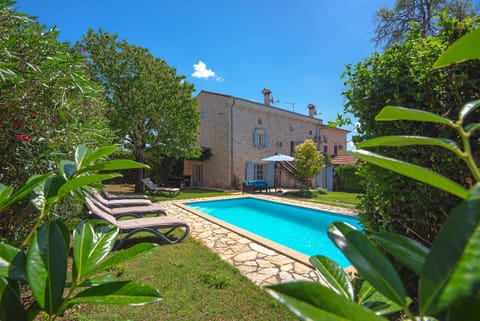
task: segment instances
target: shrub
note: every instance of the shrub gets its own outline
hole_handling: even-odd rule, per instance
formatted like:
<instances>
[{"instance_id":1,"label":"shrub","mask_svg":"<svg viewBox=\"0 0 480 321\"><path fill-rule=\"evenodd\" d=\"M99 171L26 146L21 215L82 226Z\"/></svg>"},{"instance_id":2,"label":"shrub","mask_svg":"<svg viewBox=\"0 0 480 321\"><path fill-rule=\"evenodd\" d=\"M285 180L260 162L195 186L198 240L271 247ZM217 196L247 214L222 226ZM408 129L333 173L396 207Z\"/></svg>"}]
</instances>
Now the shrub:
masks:
<instances>
[{"instance_id":1,"label":"shrub","mask_svg":"<svg viewBox=\"0 0 480 321\"><path fill-rule=\"evenodd\" d=\"M340 165L334 168L334 181L333 185L334 191L342 192L359 193L365 193L365 187L363 182L363 178L357 173L358 169L357 165L350 164Z\"/></svg>"}]
</instances>

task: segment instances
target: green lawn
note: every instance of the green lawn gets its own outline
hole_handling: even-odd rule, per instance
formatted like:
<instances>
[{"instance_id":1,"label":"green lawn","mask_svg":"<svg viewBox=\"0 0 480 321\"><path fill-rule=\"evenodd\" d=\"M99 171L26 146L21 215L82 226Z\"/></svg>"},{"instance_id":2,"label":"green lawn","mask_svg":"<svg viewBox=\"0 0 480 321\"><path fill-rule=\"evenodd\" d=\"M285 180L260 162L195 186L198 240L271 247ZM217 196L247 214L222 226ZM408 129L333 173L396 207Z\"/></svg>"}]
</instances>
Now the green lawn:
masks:
<instances>
[{"instance_id":1,"label":"green lawn","mask_svg":"<svg viewBox=\"0 0 480 321\"><path fill-rule=\"evenodd\" d=\"M232 193L221 191L212 190L196 188L189 189L182 189L178 195L174 196L164 195L148 194L150 199L153 201L161 201L172 200L189 199L206 197L227 196L232 194Z\"/></svg>"},{"instance_id":2,"label":"green lawn","mask_svg":"<svg viewBox=\"0 0 480 321\"><path fill-rule=\"evenodd\" d=\"M310 198L295 196L294 193L287 193L284 197L302 201L312 202L317 203L335 206L353 209L355 208L359 201L357 196L361 195L356 193L336 192L329 192L326 194L322 194L312 191L313 196L314 197Z\"/></svg>"},{"instance_id":3,"label":"green lawn","mask_svg":"<svg viewBox=\"0 0 480 321\"><path fill-rule=\"evenodd\" d=\"M208 321L213 320L298 320L295 316L279 304L262 289L251 282L237 270L224 261L216 254L203 245L188 236L181 244L160 246L154 253L127 262L115 269L120 278L140 281L157 288L164 298L162 302L139 307L96 305L83 305L77 308L75 312L67 316L69 319L80 320L176 320Z\"/></svg>"}]
</instances>

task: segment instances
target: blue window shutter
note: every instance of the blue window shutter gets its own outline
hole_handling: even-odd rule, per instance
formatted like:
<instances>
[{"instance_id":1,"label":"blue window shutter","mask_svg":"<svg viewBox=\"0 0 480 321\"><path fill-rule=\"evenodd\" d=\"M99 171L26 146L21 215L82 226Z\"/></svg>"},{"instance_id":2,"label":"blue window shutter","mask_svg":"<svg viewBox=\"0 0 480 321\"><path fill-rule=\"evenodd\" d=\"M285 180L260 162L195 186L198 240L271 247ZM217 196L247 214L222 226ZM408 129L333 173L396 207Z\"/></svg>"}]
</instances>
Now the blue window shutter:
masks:
<instances>
[{"instance_id":1,"label":"blue window shutter","mask_svg":"<svg viewBox=\"0 0 480 321\"><path fill-rule=\"evenodd\" d=\"M254 146L257 146L259 142L258 132L257 134L256 130L254 130L253 133L253 142Z\"/></svg>"},{"instance_id":2,"label":"blue window shutter","mask_svg":"<svg viewBox=\"0 0 480 321\"><path fill-rule=\"evenodd\" d=\"M253 162L249 161L247 161L246 166L246 180L253 180L254 178L254 166Z\"/></svg>"},{"instance_id":3,"label":"blue window shutter","mask_svg":"<svg viewBox=\"0 0 480 321\"><path fill-rule=\"evenodd\" d=\"M269 133L265 132L264 137L264 147L268 147L268 134Z\"/></svg>"}]
</instances>

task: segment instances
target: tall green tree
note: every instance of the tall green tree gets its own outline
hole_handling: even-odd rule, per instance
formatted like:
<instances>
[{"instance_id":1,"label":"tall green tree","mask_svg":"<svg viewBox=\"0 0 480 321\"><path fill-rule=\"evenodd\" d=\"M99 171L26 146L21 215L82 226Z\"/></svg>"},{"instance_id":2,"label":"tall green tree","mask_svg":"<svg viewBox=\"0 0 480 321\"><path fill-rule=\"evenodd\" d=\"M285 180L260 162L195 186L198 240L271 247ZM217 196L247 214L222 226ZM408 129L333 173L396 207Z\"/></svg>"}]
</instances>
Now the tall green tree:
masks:
<instances>
[{"instance_id":1,"label":"tall green tree","mask_svg":"<svg viewBox=\"0 0 480 321\"><path fill-rule=\"evenodd\" d=\"M396 0L393 8L383 7L378 10L375 15L376 28L373 40L377 46L385 45L386 48L393 43L406 41L409 30L413 27L412 23L417 24L422 37L437 35L438 30L437 19L441 11L446 10L447 15L452 18L460 20L477 15L477 13L471 1L459 0Z\"/></svg>"},{"instance_id":2,"label":"tall green tree","mask_svg":"<svg viewBox=\"0 0 480 321\"><path fill-rule=\"evenodd\" d=\"M168 65L165 61L153 56L148 49L133 45L124 40L119 41L117 34L110 34L101 30L97 32L90 30L77 45L79 49L84 51L90 62L90 73L107 89L108 113L111 128L116 132L118 142L125 143L125 147L133 152L134 158L137 162L145 163L145 153L151 152L164 157L179 157L188 154L196 140L199 117L196 100L192 96L194 89L193 85L185 81L185 76L176 74L176 70ZM140 192L144 189L141 180L143 176L143 169L137 169L135 192Z\"/></svg>"},{"instance_id":3,"label":"tall green tree","mask_svg":"<svg viewBox=\"0 0 480 321\"><path fill-rule=\"evenodd\" d=\"M310 180L314 177L319 174L321 170L324 166L324 157L317 149L314 142L310 139L306 139L301 145L296 146L295 151L295 176L301 180L305 182L306 189L308 190L310 186Z\"/></svg>"}]
</instances>

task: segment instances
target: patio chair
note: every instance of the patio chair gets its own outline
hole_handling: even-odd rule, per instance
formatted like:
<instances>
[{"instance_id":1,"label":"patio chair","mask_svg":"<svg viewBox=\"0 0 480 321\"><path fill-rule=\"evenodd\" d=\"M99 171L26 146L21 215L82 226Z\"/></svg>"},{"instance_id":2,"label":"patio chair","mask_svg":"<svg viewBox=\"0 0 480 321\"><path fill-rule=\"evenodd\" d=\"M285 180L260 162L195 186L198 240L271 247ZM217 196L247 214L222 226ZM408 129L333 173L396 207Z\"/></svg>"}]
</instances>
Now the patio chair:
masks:
<instances>
[{"instance_id":1,"label":"patio chair","mask_svg":"<svg viewBox=\"0 0 480 321\"><path fill-rule=\"evenodd\" d=\"M111 208L99 201L99 199L94 196L86 196L91 202L95 203L97 207L101 208L101 209L109 214L114 216L129 215L137 217L142 217L148 215L153 215L157 216L162 215L167 215L166 211L163 207L158 204L153 204L146 206L130 206Z\"/></svg>"},{"instance_id":2,"label":"patio chair","mask_svg":"<svg viewBox=\"0 0 480 321\"><path fill-rule=\"evenodd\" d=\"M91 188L90 192L99 202L108 207L113 208L123 207L140 206L148 206L153 204L150 200L142 198L143 199L117 199L109 200L104 198L97 190Z\"/></svg>"},{"instance_id":3,"label":"patio chair","mask_svg":"<svg viewBox=\"0 0 480 321\"><path fill-rule=\"evenodd\" d=\"M181 189L177 188L163 187L159 186L152 182L150 178L146 178L142 179L143 182L146 188L146 190L152 193L169 194L173 196L178 195Z\"/></svg>"},{"instance_id":4,"label":"patio chair","mask_svg":"<svg viewBox=\"0 0 480 321\"><path fill-rule=\"evenodd\" d=\"M126 241L132 236L141 232L147 232L153 234L157 242L155 243L164 243L173 244L181 242L189 233L189 227L185 222L174 216L149 217L128 219L124 220L118 220L119 217L113 216L103 210L99 207L86 196L86 202L91 214L119 228L121 234L126 234L115 247L117 249L122 248ZM182 227L184 230L183 234L176 238L169 237L172 232ZM121 217L125 217L129 215L124 215Z\"/></svg>"},{"instance_id":5,"label":"patio chair","mask_svg":"<svg viewBox=\"0 0 480 321\"><path fill-rule=\"evenodd\" d=\"M139 194L113 194L103 190L102 193L105 199L109 200L113 200L132 199L148 199L148 197L147 195Z\"/></svg>"}]
</instances>

